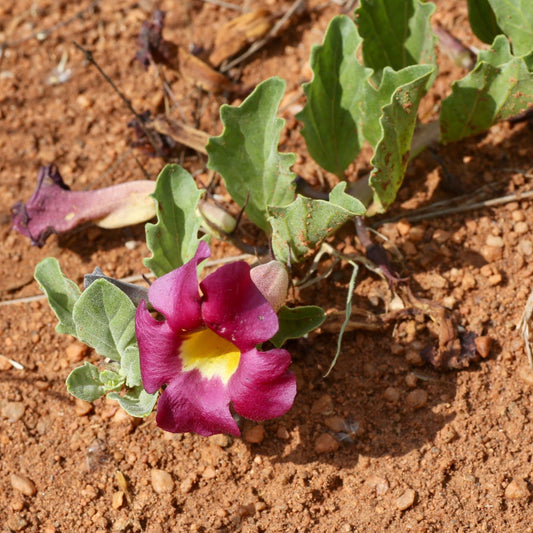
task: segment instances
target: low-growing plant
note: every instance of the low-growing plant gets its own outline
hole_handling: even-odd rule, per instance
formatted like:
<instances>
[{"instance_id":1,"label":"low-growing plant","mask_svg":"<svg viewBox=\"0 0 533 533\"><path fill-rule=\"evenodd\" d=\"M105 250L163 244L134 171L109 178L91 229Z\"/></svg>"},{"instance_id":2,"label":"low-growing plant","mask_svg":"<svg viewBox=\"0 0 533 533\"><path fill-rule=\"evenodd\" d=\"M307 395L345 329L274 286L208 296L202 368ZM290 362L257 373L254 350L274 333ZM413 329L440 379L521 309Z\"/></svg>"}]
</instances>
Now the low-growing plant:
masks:
<instances>
[{"instance_id":1,"label":"low-growing plant","mask_svg":"<svg viewBox=\"0 0 533 533\"><path fill-rule=\"evenodd\" d=\"M35 276L59 319L57 332L69 334L90 346L104 359L98 366L87 362L69 375L66 388L75 396L90 402L105 395L118 401L133 416L147 416L153 409L161 389L157 422L168 431L195 431L204 435L220 432L240 433L229 409L230 402L235 412L256 420L279 416L290 408L296 391L294 378L288 369L290 354L282 347L288 339L299 338L321 325L326 314L317 306L285 307L291 267L315 257L326 239L348 221L385 212L395 199L410 159L418 125L418 106L437 75L435 40L430 21L435 5L417 0L363 0L353 18L343 15L332 18L322 44L313 47L310 63L314 78L303 87L307 102L297 117L303 123L302 134L309 153L319 167L336 175L339 181L325 200L299 194L292 168L297 155L277 150L284 122L277 114L286 83L277 76L263 82L238 106L222 106L220 113L224 129L220 136L209 138L207 167L221 175L228 192L250 221L263 231L270 245L269 263L252 269L243 261L221 267L198 282L209 253L208 244L212 235L224 238L232 235L238 223L227 214L205 209L203 194L187 171L175 164L163 168L153 192L158 222L146 224L146 241L152 255L143 262L157 279L148 290L107 278L100 271L87 276L84 292L62 274L56 259L47 258L37 266ZM469 15L473 32L491 47L480 51L472 71L452 85L450 95L442 102L438 123L423 125L425 142L454 142L487 130L491 125L525 110L533 101L533 4L518 0L468 0ZM355 182L345 173L366 142L373 150L368 178ZM354 266L335 360L340 351L340 340L349 317L357 267L353 257L341 257ZM31 228L31 212L27 209L23 224ZM48 220L46 228L60 227ZM267 341L275 347L262 349Z\"/></svg>"}]
</instances>

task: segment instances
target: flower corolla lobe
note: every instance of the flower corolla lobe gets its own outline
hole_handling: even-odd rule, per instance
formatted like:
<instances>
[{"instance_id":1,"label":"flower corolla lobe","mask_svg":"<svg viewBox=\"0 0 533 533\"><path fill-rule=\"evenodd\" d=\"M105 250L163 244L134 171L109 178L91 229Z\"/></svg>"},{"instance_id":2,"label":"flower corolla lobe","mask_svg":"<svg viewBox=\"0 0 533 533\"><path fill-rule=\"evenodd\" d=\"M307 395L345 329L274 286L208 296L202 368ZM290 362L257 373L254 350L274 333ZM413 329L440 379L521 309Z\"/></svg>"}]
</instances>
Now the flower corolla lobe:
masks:
<instances>
[{"instance_id":1,"label":"flower corolla lobe","mask_svg":"<svg viewBox=\"0 0 533 533\"><path fill-rule=\"evenodd\" d=\"M201 242L193 259L179 268L157 279L149 289L148 297L153 308L163 316L165 320L158 320L150 314L144 301L140 303L136 316L136 330L140 353L141 373L144 387L149 394L166 385L158 403L157 422L162 429L173 432L195 432L205 436L217 433L241 434L230 410L230 402L236 413L254 420L264 420L282 415L291 407L296 393L295 376L287 370L290 363L290 354L282 348L261 352L255 347L273 337L279 326L276 313L252 281L248 264L241 262L224 265L198 283L197 266L210 255L208 245Z\"/></svg>"}]
</instances>

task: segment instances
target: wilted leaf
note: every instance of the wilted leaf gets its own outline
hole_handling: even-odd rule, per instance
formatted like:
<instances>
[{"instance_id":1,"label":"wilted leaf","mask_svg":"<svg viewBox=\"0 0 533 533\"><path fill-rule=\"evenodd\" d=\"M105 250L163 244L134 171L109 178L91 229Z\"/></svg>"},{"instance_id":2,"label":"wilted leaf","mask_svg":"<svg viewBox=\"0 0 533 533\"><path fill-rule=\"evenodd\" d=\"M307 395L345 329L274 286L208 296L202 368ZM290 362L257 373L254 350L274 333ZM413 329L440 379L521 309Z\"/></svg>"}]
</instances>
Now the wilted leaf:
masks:
<instances>
[{"instance_id":1,"label":"wilted leaf","mask_svg":"<svg viewBox=\"0 0 533 533\"><path fill-rule=\"evenodd\" d=\"M409 158L410 148L417 117L418 107L430 77L434 71L434 66L430 65L410 66L398 73L394 73L387 68L384 70L382 83L378 92L378 100L381 87L396 86L389 103L382 108L382 115L379 122L381 127L381 135L371 162L374 167L370 176L369 182L374 191L374 204L370 213L383 212L395 200L397 192L402 182ZM398 87L399 81L406 82Z\"/></svg>"}]
</instances>

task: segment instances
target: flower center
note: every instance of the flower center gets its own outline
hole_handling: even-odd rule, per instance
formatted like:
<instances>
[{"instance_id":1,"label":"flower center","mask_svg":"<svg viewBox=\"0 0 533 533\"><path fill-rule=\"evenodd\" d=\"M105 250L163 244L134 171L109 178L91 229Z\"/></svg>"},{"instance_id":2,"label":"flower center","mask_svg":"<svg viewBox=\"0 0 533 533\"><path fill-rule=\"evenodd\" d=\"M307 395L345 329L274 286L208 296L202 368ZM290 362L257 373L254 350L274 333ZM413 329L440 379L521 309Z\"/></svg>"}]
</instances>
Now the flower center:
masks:
<instances>
[{"instance_id":1,"label":"flower center","mask_svg":"<svg viewBox=\"0 0 533 533\"><path fill-rule=\"evenodd\" d=\"M218 376L225 385L237 369L241 354L239 349L231 342L223 338L213 331L207 328L191 334L183 341L180 347L180 354L183 364L183 371L190 371L194 369L198 369L203 377L209 379Z\"/></svg>"}]
</instances>

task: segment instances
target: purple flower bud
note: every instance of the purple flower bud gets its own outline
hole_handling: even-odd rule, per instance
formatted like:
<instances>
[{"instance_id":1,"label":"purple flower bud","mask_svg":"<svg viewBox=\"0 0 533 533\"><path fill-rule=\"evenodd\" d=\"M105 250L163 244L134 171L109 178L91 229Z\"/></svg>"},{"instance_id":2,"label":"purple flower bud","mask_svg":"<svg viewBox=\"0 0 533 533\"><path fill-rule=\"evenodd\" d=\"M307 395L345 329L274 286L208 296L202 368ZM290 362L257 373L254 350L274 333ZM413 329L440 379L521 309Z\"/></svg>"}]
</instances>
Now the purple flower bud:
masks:
<instances>
[{"instance_id":1,"label":"purple flower bud","mask_svg":"<svg viewBox=\"0 0 533 533\"><path fill-rule=\"evenodd\" d=\"M251 270L250 275L254 283L264 297L276 312L283 306L287 298L289 283L289 279L287 271L284 265L280 261L273 260L267 263L257 266Z\"/></svg>"}]
</instances>

